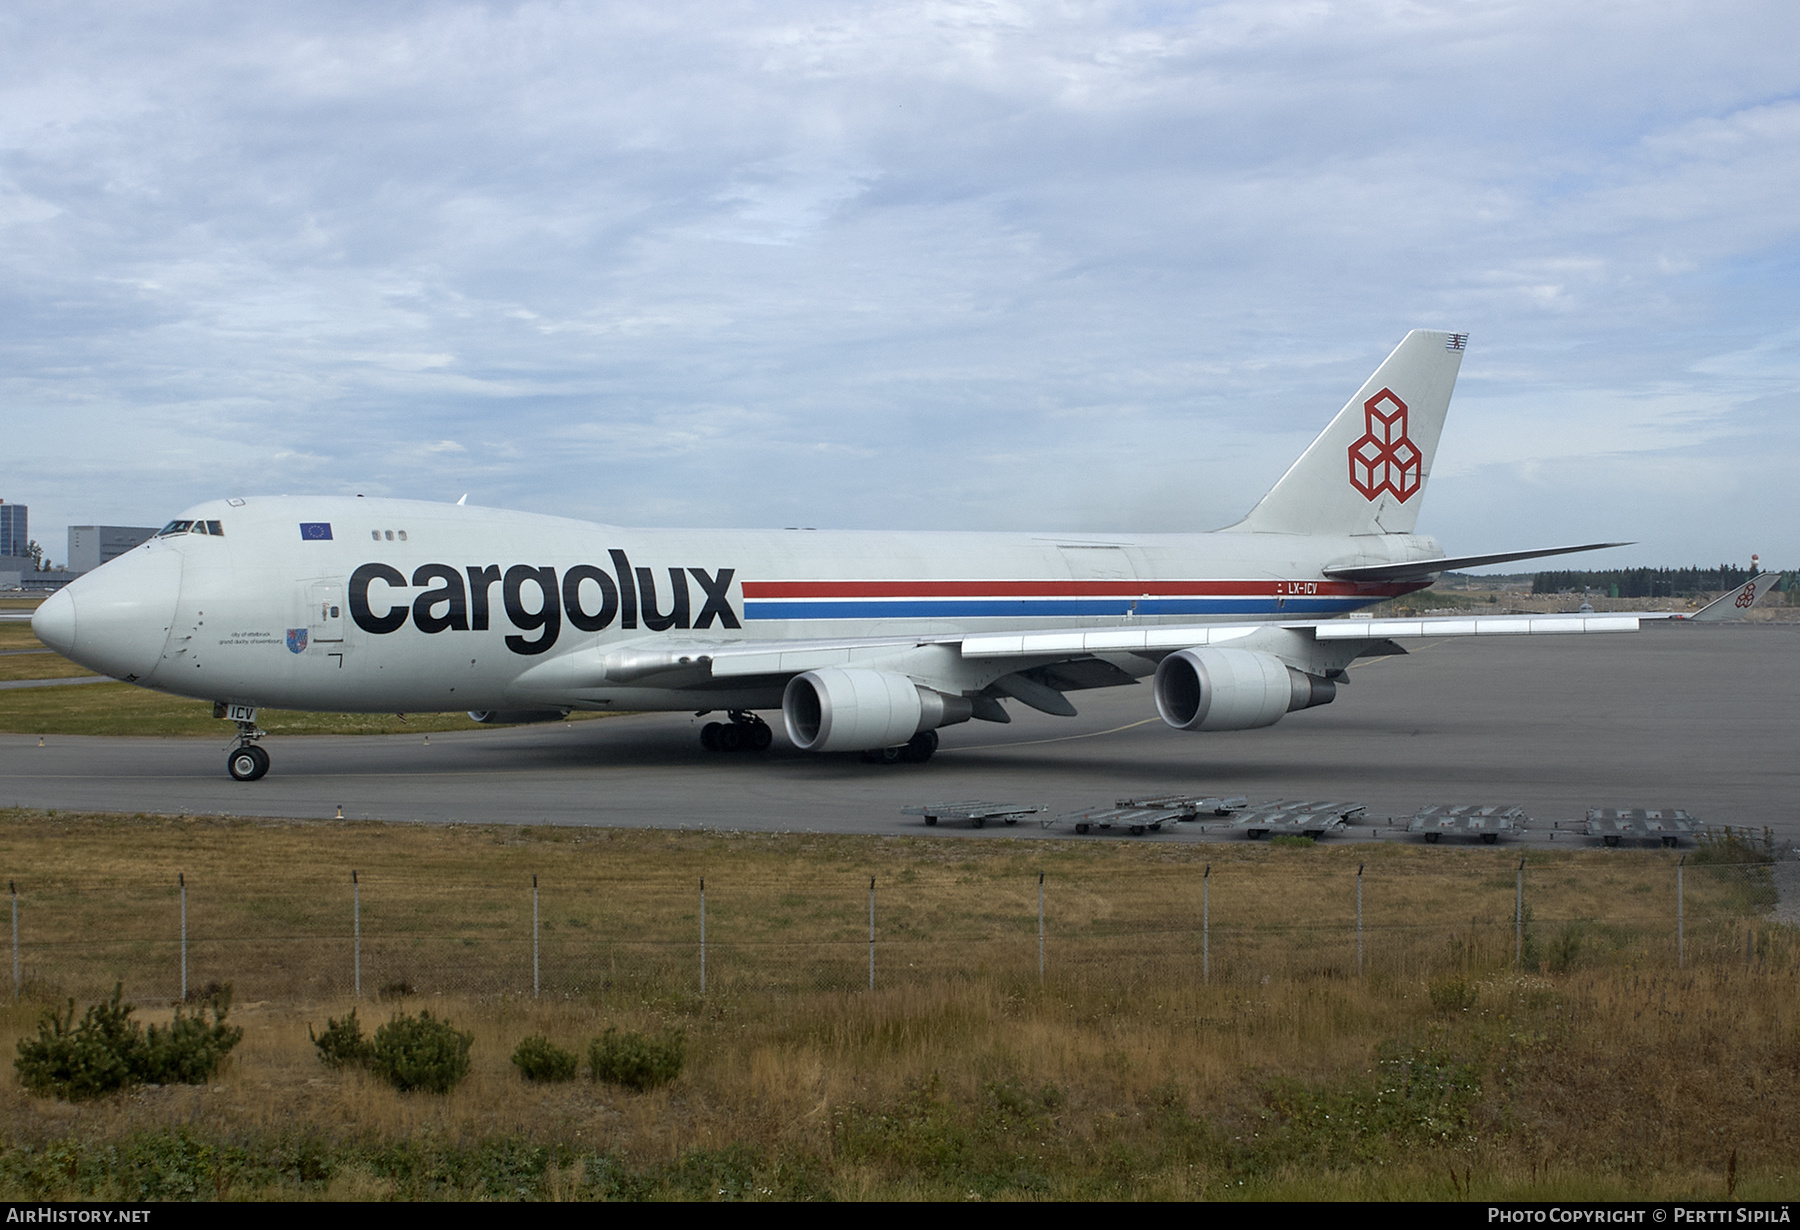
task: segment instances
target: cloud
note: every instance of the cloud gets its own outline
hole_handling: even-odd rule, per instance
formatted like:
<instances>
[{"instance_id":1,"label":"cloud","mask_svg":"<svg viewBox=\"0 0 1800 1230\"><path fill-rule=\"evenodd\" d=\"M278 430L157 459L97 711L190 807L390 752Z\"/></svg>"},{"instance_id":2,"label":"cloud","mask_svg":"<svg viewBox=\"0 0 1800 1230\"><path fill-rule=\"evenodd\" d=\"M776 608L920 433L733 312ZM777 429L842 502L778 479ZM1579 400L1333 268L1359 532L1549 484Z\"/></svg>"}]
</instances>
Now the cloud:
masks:
<instances>
[{"instance_id":1,"label":"cloud","mask_svg":"<svg viewBox=\"0 0 1800 1230\"><path fill-rule=\"evenodd\" d=\"M35 524L160 521L223 483L438 496L464 482L479 501L632 522L1187 529L1240 516L1409 327L1452 326L1474 335L1424 525L1455 547L1490 534L1511 482L1541 494L1519 533L1583 537L1553 514L1621 521L1710 558L1786 507L1768 490L1677 508L1660 484L1687 454L1722 472L1794 465L1800 428L1770 409L1795 391L1795 172L1800 169L1800 13L1779 3L1603 3L1574 9L1475 3L933 4L232 6L204 1L84 13L44 1L0 13L0 389L20 454L56 460L9 477ZM1800 522L1790 516L1762 552L1800 556Z\"/></svg>"}]
</instances>

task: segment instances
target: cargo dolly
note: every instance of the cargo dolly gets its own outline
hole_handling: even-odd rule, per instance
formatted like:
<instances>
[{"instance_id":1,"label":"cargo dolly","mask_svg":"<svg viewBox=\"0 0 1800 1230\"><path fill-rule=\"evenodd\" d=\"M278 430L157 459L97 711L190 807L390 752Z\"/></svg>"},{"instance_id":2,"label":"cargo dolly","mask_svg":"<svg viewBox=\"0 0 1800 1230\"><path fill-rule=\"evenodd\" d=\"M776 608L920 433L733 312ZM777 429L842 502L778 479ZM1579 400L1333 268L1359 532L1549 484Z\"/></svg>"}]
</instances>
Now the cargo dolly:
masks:
<instances>
[{"instance_id":1,"label":"cargo dolly","mask_svg":"<svg viewBox=\"0 0 1800 1230\"><path fill-rule=\"evenodd\" d=\"M1021 817L1032 815L1045 810L1043 806L1011 803L997 803L975 800L931 803L901 808L902 814L921 816L927 826L936 826L940 820L954 820L969 821L975 829L984 827L989 820L997 819L1008 825L1015 825Z\"/></svg>"},{"instance_id":2,"label":"cargo dolly","mask_svg":"<svg viewBox=\"0 0 1800 1230\"><path fill-rule=\"evenodd\" d=\"M1296 802L1278 802L1247 809L1234 817L1231 823L1233 828L1242 831L1251 841L1270 836L1304 836L1317 839L1336 829L1343 827L1348 820L1366 811L1366 804L1328 801Z\"/></svg>"},{"instance_id":3,"label":"cargo dolly","mask_svg":"<svg viewBox=\"0 0 1800 1230\"><path fill-rule=\"evenodd\" d=\"M1520 833L1528 826L1530 817L1516 805L1433 805L1421 809L1407 823L1407 832L1422 835L1427 843L1437 843L1444 835L1474 837L1486 844L1496 844L1502 836L1512 837Z\"/></svg>"},{"instance_id":4,"label":"cargo dolly","mask_svg":"<svg viewBox=\"0 0 1800 1230\"><path fill-rule=\"evenodd\" d=\"M1589 808L1586 815L1586 829L1589 836L1598 836L1607 847L1617 847L1624 838L1660 840L1661 846L1675 848L1682 837L1694 838L1703 830L1698 821L1682 808L1644 809Z\"/></svg>"},{"instance_id":5,"label":"cargo dolly","mask_svg":"<svg viewBox=\"0 0 1800 1230\"><path fill-rule=\"evenodd\" d=\"M1207 817L1228 817L1248 806L1247 798L1240 796L1227 797L1180 795L1122 798L1115 800L1116 807L1157 808L1178 809L1180 814L1175 817L1178 821L1192 821Z\"/></svg>"},{"instance_id":6,"label":"cargo dolly","mask_svg":"<svg viewBox=\"0 0 1800 1230\"><path fill-rule=\"evenodd\" d=\"M1160 831L1162 826L1188 817L1180 808L1160 807L1115 806L1092 808L1067 814L1044 822L1046 828L1057 823L1070 824L1077 834L1088 834L1092 829L1111 830L1120 827L1135 836L1150 831Z\"/></svg>"}]
</instances>

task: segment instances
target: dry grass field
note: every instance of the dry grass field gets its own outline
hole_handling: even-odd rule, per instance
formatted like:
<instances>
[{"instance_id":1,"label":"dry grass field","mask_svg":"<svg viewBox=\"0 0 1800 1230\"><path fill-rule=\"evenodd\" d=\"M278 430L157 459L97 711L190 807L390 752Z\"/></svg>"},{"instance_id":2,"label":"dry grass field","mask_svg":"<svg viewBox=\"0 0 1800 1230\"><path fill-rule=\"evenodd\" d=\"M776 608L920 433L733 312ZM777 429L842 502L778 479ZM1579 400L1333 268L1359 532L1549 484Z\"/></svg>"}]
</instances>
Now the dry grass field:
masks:
<instances>
[{"instance_id":1,"label":"dry grass field","mask_svg":"<svg viewBox=\"0 0 1800 1230\"><path fill-rule=\"evenodd\" d=\"M91 1003L120 978L146 1021L168 1020L179 977L177 872L188 884L190 986L231 981L246 1038L211 1087L146 1088L83 1105L0 1092L0 1193L12 1199L81 1194L213 1198L1187 1198L1536 1199L1785 1196L1800 1153L1800 966L1788 931L1765 921L1772 894L1765 865L1721 867L1691 853L1684 874L1687 962L1676 964L1673 859L1658 851L1534 852L1526 864L1526 961L1514 966L1516 852L1439 847L1167 846L490 827L439 827L58 815L0 812L5 873L18 884L25 998L0 1014L7 1038L33 1035L44 1003L65 994ZM307 1033L353 1007L350 869L359 872L366 1025L424 1007L475 1033L472 1076L450 1096L396 1093L363 1074L322 1068ZM535 1033L577 1050L608 1026L686 1034L689 1059L678 1081L646 1094L593 1083L528 1086L508 1063L514 1045ZM698 991L699 878L706 877L708 989ZM532 998L532 876L538 877L541 996ZM876 991L867 990L869 877L876 880ZM1038 875L1045 886L1045 977L1038 978ZM1363 866L1364 946L1358 972L1354 888Z\"/></svg>"}]
</instances>

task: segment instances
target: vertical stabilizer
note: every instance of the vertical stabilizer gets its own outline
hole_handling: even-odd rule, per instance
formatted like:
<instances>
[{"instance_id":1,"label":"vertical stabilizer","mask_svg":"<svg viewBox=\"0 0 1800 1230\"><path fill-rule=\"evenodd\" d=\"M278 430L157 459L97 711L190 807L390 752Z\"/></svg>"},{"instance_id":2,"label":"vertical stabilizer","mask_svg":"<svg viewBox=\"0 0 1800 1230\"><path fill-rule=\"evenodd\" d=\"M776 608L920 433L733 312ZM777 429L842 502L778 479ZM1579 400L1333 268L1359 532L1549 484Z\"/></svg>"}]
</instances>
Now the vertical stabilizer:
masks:
<instances>
[{"instance_id":1,"label":"vertical stabilizer","mask_svg":"<svg viewBox=\"0 0 1800 1230\"><path fill-rule=\"evenodd\" d=\"M1408 334L1359 391L1244 520L1229 528L1240 531L1327 535L1411 533L1414 529L1468 335L1415 329Z\"/></svg>"}]
</instances>

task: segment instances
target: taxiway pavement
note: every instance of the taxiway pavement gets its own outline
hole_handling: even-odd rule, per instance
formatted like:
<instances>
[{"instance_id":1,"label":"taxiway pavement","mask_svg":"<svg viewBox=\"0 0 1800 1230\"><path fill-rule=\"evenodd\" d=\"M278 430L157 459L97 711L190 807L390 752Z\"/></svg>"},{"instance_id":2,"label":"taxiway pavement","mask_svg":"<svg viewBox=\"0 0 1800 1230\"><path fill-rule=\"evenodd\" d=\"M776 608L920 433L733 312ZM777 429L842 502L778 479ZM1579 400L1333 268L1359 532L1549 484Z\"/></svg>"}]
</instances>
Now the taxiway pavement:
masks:
<instances>
[{"instance_id":1,"label":"taxiway pavement","mask_svg":"<svg viewBox=\"0 0 1800 1230\"><path fill-rule=\"evenodd\" d=\"M1453 639L1417 646L1409 656L1361 661L1333 705L1288 716L1265 731L1196 735L1172 731L1156 719L1148 685L1070 694L1081 716L1055 719L1012 705L1013 724L970 723L943 730L940 753L926 765L871 766L854 757L796 753L780 734L767 754L716 755L698 746L699 719L686 714L629 715L572 723L422 735L271 738L273 770L259 783L234 783L224 772L230 729L221 721L219 738L89 738L0 735L0 804L63 810L331 818L437 822L498 822L897 834L927 831L903 805L962 798L1041 803L1056 813L1107 803L1119 796L1174 792L1362 801L1374 816L1406 817L1429 803L1519 804L1542 824L1580 819L1587 807L1685 807L1705 823L1774 828L1779 837L1800 841L1800 778L1795 697L1800 697L1800 624L1660 626L1635 635ZM1028 822L980 830L975 836L1073 836ZM1199 826L1182 824L1140 839L1093 835L1082 840L1196 840ZM933 834L974 833L948 824Z\"/></svg>"}]
</instances>

